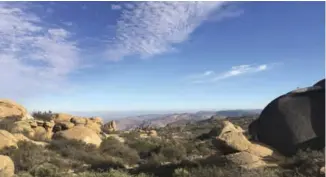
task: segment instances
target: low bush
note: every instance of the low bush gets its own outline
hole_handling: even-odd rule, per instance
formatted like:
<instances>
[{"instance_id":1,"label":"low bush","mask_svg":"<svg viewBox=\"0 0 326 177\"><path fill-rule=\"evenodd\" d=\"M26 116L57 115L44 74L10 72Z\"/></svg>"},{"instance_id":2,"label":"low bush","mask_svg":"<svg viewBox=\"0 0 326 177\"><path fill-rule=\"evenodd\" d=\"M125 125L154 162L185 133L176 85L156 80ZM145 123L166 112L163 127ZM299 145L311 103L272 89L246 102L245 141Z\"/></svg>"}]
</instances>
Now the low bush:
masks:
<instances>
[{"instance_id":1,"label":"low bush","mask_svg":"<svg viewBox=\"0 0 326 177\"><path fill-rule=\"evenodd\" d=\"M56 156L52 151L48 151L46 150L42 147L29 142L24 141L20 141L19 143L18 141L18 148L7 148L3 150L2 150L1 154L7 155L11 157L11 158L14 162L15 166L15 171L28 171L32 169L34 167L43 163L49 162L52 158Z\"/></svg>"},{"instance_id":2,"label":"low bush","mask_svg":"<svg viewBox=\"0 0 326 177\"><path fill-rule=\"evenodd\" d=\"M140 158L136 150L131 148L128 146L122 143L116 139L112 137L109 137L101 143L99 150L102 153L100 154L105 154L110 156L115 157L122 159L123 159L123 162L129 165L137 164L139 162Z\"/></svg>"},{"instance_id":3,"label":"low bush","mask_svg":"<svg viewBox=\"0 0 326 177\"><path fill-rule=\"evenodd\" d=\"M67 158L83 162L90 165L91 169L102 170L106 170L112 168L122 168L124 164L122 159L113 157L107 154L104 154L99 151L94 145L88 144L85 143L80 141L74 140L65 140L61 139L63 140L53 140L50 145L49 148L52 150L57 152L64 157Z\"/></svg>"},{"instance_id":4,"label":"low bush","mask_svg":"<svg viewBox=\"0 0 326 177\"><path fill-rule=\"evenodd\" d=\"M150 175L146 175L148 174L141 173L137 175L133 175L129 174L128 173L121 170L109 170L109 172L100 172L102 173L94 172L88 172L80 173L79 172L78 177L153 177Z\"/></svg>"},{"instance_id":5,"label":"low bush","mask_svg":"<svg viewBox=\"0 0 326 177\"><path fill-rule=\"evenodd\" d=\"M36 111L38 112L33 112L32 115L34 118L38 120L49 121L52 119L53 113L50 111L46 112L48 111L40 112L42 111Z\"/></svg>"},{"instance_id":6,"label":"low bush","mask_svg":"<svg viewBox=\"0 0 326 177\"><path fill-rule=\"evenodd\" d=\"M35 177L61 177L60 172L58 171L60 171L58 167L50 163L43 163L45 164L41 164L36 166L32 169L31 170L30 174L31 174Z\"/></svg>"}]
</instances>

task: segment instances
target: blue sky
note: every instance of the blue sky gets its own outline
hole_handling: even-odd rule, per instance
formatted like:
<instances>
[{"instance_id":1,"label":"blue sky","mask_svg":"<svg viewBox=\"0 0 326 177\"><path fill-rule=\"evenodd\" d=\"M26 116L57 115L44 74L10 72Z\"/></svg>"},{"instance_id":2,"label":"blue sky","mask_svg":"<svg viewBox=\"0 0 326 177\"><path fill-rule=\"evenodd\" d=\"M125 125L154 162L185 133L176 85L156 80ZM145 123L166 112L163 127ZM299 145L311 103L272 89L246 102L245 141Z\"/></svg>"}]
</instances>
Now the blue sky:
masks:
<instances>
[{"instance_id":1,"label":"blue sky","mask_svg":"<svg viewBox=\"0 0 326 177\"><path fill-rule=\"evenodd\" d=\"M325 65L325 7L324 2L22 2L2 2L0 6L0 59L1 81L0 97L15 100L32 110L75 111L121 111L166 110L194 110L262 108L274 98L295 88L310 85L324 77Z\"/></svg>"}]
</instances>

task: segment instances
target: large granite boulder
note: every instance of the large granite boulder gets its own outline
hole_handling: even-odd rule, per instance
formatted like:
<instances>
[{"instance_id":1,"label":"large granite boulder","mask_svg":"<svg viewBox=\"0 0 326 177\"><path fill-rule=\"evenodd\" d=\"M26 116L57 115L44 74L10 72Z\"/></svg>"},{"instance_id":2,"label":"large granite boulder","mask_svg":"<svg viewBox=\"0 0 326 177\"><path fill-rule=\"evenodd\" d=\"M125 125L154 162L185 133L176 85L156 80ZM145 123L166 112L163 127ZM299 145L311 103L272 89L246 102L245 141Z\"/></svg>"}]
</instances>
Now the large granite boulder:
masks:
<instances>
[{"instance_id":1,"label":"large granite boulder","mask_svg":"<svg viewBox=\"0 0 326 177\"><path fill-rule=\"evenodd\" d=\"M22 120L31 118L26 109L22 106L17 103L14 102L10 100L0 99L0 120L8 118L18 120Z\"/></svg>"},{"instance_id":2,"label":"large granite boulder","mask_svg":"<svg viewBox=\"0 0 326 177\"><path fill-rule=\"evenodd\" d=\"M5 130L0 130L0 150L1 150L7 147L16 147L17 149L17 139L9 132Z\"/></svg>"},{"instance_id":3,"label":"large granite boulder","mask_svg":"<svg viewBox=\"0 0 326 177\"><path fill-rule=\"evenodd\" d=\"M27 111L24 107L13 101L4 99L0 99L0 129L8 129L8 126L16 121L26 120L30 119L34 119L33 118Z\"/></svg>"},{"instance_id":4,"label":"large granite boulder","mask_svg":"<svg viewBox=\"0 0 326 177\"><path fill-rule=\"evenodd\" d=\"M0 155L0 176L3 177L12 177L14 176L14 172L15 168L14 167L14 163L10 157L2 155Z\"/></svg>"},{"instance_id":5,"label":"large granite boulder","mask_svg":"<svg viewBox=\"0 0 326 177\"><path fill-rule=\"evenodd\" d=\"M69 114L61 113L55 113L57 114L53 114L51 118L55 123L66 122L70 122L71 118L73 118L73 116Z\"/></svg>"},{"instance_id":6,"label":"large granite boulder","mask_svg":"<svg viewBox=\"0 0 326 177\"><path fill-rule=\"evenodd\" d=\"M102 141L99 135L94 131L93 130L81 125L79 125L67 130L56 132L53 137L55 139L59 139L61 138L71 140L79 140L84 142L88 144L93 144L98 147L101 143Z\"/></svg>"},{"instance_id":7,"label":"large granite boulder","mask_svg":"<svg viewBox=\"0 0 326 177\"><path fill-rule=\"evenodd\" d=\"M94 131L99 134L101 131L101 127L102 125L96 122L89 120L87 120L87 124L86 122L85 127L86 127L93 130Z\"/></svg>"},{"instance_id":8,"label":"large granite boulder","mask_svg":"<svg viewBox=\"0 0 326 177\"><path fill-rule=\"evenodd\" d=\"M325 147L325 87L323 79L314 85L315 86L295 90L286 94L282 95L274 100L265 107L258 119L251 123L249 127L249 132L253 139L257 141L268 145L274 148L286 156L292 156L300 149L305 149L307 148L315 150L321 149Z\"/></svg>"}]
</instances>

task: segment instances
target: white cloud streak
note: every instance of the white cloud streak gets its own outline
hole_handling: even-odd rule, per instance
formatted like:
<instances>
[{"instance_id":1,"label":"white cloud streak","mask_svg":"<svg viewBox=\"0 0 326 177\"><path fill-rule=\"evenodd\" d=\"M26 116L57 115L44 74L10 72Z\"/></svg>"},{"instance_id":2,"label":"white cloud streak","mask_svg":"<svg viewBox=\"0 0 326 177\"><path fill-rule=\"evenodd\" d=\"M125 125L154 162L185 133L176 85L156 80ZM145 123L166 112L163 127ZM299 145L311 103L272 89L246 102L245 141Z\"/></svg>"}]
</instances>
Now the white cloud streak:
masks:
<instances>
[{"instance_id":1,"label":"white cloud streak","mask_svg":"<svg viewBox=\"0 0 326 177\"><path fill-rule=\"evenodd\" d=\"M117 4L113 4L112 6L111 4L111 9L114 10L119 10L123 8L121 6Z\"/></svg>"},{"instance_id":2,"label":"white cloud streak","mask_svg":"<svg viewBox=\"0 0 326 177\"><path fill-rule=\"evenodd\" d=\"M174 45L184 42L190 37L191 33L205 21L206 21L211 13L220 10L222 13L225 6L225 2L140 2L132 5L125 6L121 11L122 14L116 25L117 26L116 35L107 46L106 56L110 60L120 60L126 57L136 55L145 58L171 51L174 49ZM227 14L221 13L217 14L222 18L235 16L230 14L229 10Z\"/></svg>"},{"instance_id":3,"label":"white cloud streak","mask_svg":"<svg viewBox=\"0 0 326 177\"><path fill-rule=\"evenodd\" d=\"M268 69L269 68L267 64L263 64L261 65L256 66L250 65L244 65L234 66L228 71L222 73L216 74L212 71L207 71L203 73L195 75L189 76L191 83L207 83L216 82L225 79L229 78L246 74L250 73L254 73L264 71Z\"/></svg>"},{"instance_id":4,"label":"white cloud streak","mask_svg":"<svg viewBox=\"0 0 326 177\"><path fill-rule=\"evenodd\" d=\"M11 3L0 3L0 72L1 70L0 81L1 85L0 90L0 97L16 99L29 96L40 93L40 91L56 88L63 84L68 74L78 67L79 61L79 49L76 43L70 39L70 32L62 28L50 28L44 25L43 20L36 15L26 11L26 7L15 6Z\"/></svg>"}]
</instances>

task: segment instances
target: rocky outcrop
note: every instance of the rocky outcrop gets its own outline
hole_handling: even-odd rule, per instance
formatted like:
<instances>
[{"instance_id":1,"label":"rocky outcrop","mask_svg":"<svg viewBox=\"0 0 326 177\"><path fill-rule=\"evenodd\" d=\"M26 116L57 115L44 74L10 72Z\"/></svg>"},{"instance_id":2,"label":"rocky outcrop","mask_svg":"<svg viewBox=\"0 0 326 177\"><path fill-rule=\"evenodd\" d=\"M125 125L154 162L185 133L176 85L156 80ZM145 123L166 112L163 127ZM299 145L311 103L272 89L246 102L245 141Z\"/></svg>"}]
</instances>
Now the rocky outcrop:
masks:
<instances>
[{"instance_id":1,"label":"rocky outcrop","mask_svg":"<svg viewBox=\"0 0 326 177\"><path fill-rule=\"evenodd\" d=\"M262 157L257 156L245 151L241 151L243 152L239 152L225 156L225 159L232 163L240 166L246 169L251 169L263 167L275 167L279 165L276 163L268 163L265 161L260 158Z\"/></svg>"},{"instance_id":2,"label":"rocky outcrop","mask_svg":"<svg viewBox=\"0 0 326 177\"><path fill-rule=\"evenodd\" d=\"M102 126L102 131L106 133L111 133L117 131L117 127L115 121L111 121L107 123Z\"/></svg>"},{"instance_id":3,"label":"rocky outcrop","mask_svg":"<svg viewBox=\"0 0 326 177\"><path fill-rule=\"evenodd\" d=\"M52 133L54 125L54 122L52 121L31 120L21 120L23 121L18 121L11 124L8 123L7 130L12 133L22 134L31 139L37 140L40 141L50 141L52 137Z\"/></svg>"},{"instance_id":4,"label":"rocky outcrop","mask_svg":"<svg viewBox=\"0 0 326 177\"><path fill-rule=\"evenodd\" d=\"M87 118L79 117L73 117L73 119L72 117L70 121L76 125L85 125L87 121Z\"/></svg>"},{"instance_id":5,"label":"rocky outcrop","mask_svg":"<svg viewBox=\"0 0 326 177\"><path fill-rule=\"evenodd\" d=\"M70 121L73 116L69 114L61 113L56 113L51 116L51 120L55 121L53 122L55 123L66 122L70 122Z\"/></svg>"},{"instance_id":6,"label":"rocky outcrop","mask_svg":"<svg viewBox=\"0 0 326 177\"><path fill-rule=\"evenodd\" d=\"M226 159L233 163L245 168L250 169L259 167L272 166L282 165L288 162L286 158L278 153L273 149L267 146L250 142L245 136L242 128L238 126L234 125L228 121L223 121L223 128L220 134L213 143L218 149L226 154Z\"/></svg>"},{"instance_id":7,"label":"rocky outcrop","mask_svg":"<svg viewBox=\"0 0 326 177\"><path fill-rule=\"evenodd\" d=\"M22 120L24 121L18 121L13 123L12 125L8 124L9 128L7 130L12 133L21 133L28 137L34 137L35 133L36 132L32 129L37 127L37 125L35 121L26 121Z\"/></svg>"},{"instance_id":8,"label":"rocky outcrop","mask_svg":"<svg viewBox=\"0 0 326 177\"><path fill-rule=\"evenodd\" d=\"M101 131L101 127L102 125L98 123L91 120L87 120L87 124L86 122L85 127L89 128L90 129L99 134Z\"/></svg>"},{"instance_id":9,"label":"rocky outcrop","mask_svg":"<svg viewBox=\"0 0 326 177\"><path fill-rule=\"evenodd\" d=\"M79 125L81 126L76 126L70 129L62 131L60 131L54 134L53 138L56 139L65 138L63 139L74 140L79 140L84 142L88 144L95 144L93 145L98 146L100 145L102 141L99 135L94 131L84 126Z\"/></svg>"},{"instance_id":10,"label":"rocky outcrop","mask_svg":"<svg viewBox=\"0 0 326 177\"><path fill-rule=\"evenodd\" d=\"M100 125L103 125L103 119L99 117L92 117L88 119L91 120L91 121Z\"/></svg>"},{"instance_id":11,"label":"rocky outcrop","mask_svg":"<svg viewBox=\"0 0 326 177\"><path fill-rule=\"evenodd\" d=\"M56 132L66 130L74 127L76 125L74 124L73 123L69 121L70 122L66 121L62 121L64 122L59 122L54 125L53 132L56 133Z\"/></svg>"},{"instance_id":12,"label":"rocky outcrop","mask_svg":"<svg viewBox=\"0 0 326 177\"><path fill-rule=\"evenodd\" d=\"M30 142L34 144L44 146L48 144L44 142L34 141L28 138L22 134L20 133L15 133L13 134L5 130L0 130L0 150L1 150L7 147L13 147L18 148L17 143L20 141L26 141Z\"/></svg>"},{"instance_id":13,"label":"rocky outcrop","mask_svg":"<svg viewBox=\"0 0 326 177\"><path fill-rule=\"evenodd\" d=\"M103 124L103 120L99 117L90 117L90 118L74 116L67 114L60 113L52 116L53 119L55 123L53 130L54 133L61 131L67 130L72 128L76 126L84 126L96 132L96 133L100 133L102 130L101 128Z\"/></svg>"},{"instance_id":14,"label":"rocky outcrop","mask_svg":"<svg viewBox=\"0 0 326 177\"><path fill-rule=\"evenodd\" d=\"M12 101L3 99L0 99L0 129L8 129L8 126L12 124L17 121L27 120L29 119L33 119L33 117L32 116L28 114L27 110L22 106Z\"/></svg>"},{"instance_id":15,"label":"rocky outcrop","mask_svg":"<svg viewBox=\"0 0 326 177\"><path fill-rule=\"evenodd\" d=\"M158 135L156 131L157 130L144 129L146 130L142 129L139 129L135 131L139 133L139 137L142 138L144 138L157 137Z\"/></svg>"},{"instance_id":16,"label":"rocky outcrop","mask_svg":"<svg viewBox=\"0 0 326 177\"><path fill-rule=\"evenodd\" d=\"M33 129L35 133L33 139L35 139L39 141L51 141L53 133L51 132L53 131L49 132L43 127L39 126L37 127L34 129Z\"/></svg>"},{"instance_id":17,"label":"rocky outcrop","mask_svg":"<svg viewBox=\"0 0 326 177\"><path fill-rule=\"evenodd\" d=\"M14 167L14 163L10 157L2 155L0 155L0 176L3 177L12 177L14 176L14 172L15 168Z\"/></svg>"},{"instance_id":18,"label":"rocky outcrop","mask_svg":"<svg viewBox=\"0 0 326 177\"><path fill-rule=\"evenodd\" d=\"M256 141L266 144L274 148L286 156L290 156L295 155L298 149L304 149L308 148L314 150L318 150L325 147L325 91L324 80L317 82L313 87L302 88L292 91L277 98L266 106L257 120L250 124L249 128L249 132Z\"/></svg>"},{"instance_id":19,"label":"rocky outcrop","mask_svg":"<svg viewBox=\"0 0 326 177\"><path fill-rule=\"evenodd\" d=\"M30 116L25 108L17 103L14 102L10 100L0 99L0 120L9 119L16 120L14 121L30 119L33 118Z\"/></svg>"}]
</instances>

